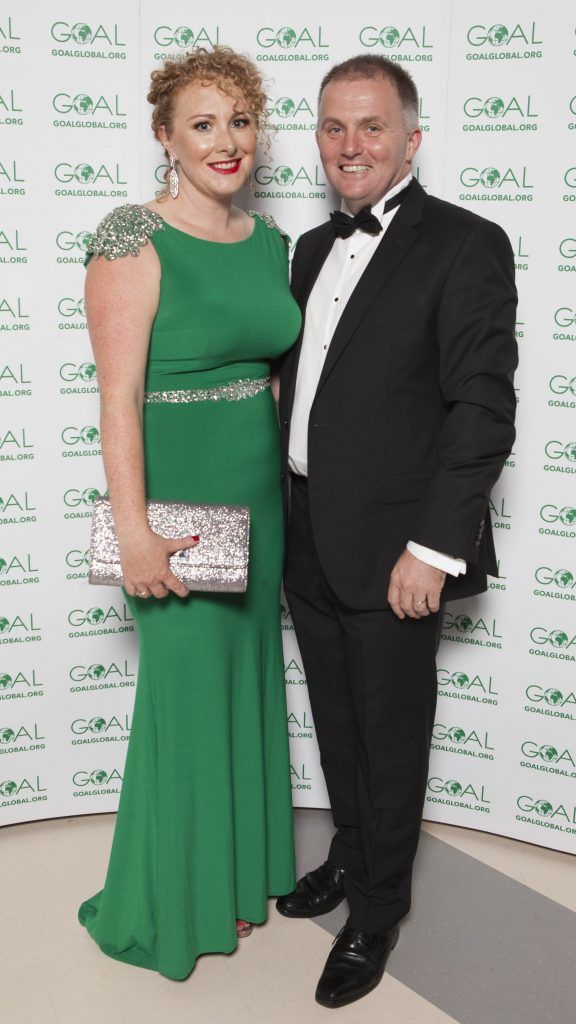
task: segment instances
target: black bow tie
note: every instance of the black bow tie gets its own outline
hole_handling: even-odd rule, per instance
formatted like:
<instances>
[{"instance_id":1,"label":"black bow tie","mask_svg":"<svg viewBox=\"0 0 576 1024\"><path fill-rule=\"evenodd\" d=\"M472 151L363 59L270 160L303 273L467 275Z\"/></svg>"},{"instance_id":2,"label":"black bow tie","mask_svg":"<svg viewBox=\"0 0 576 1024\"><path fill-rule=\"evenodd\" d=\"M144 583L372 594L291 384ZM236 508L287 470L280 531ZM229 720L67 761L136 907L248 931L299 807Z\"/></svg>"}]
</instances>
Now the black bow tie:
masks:
<instances>
[{"instance_id":1,"label":"black bow tie","mask_svg":"<svg viewBox=\"0 0 576 1024\"><path fill-rule=\"evenodd\" d=\"M336 236L342 238L348 238L358 229L374 236L379 234L382 230L382 226L377 217L370 212L370 205L363 208L353 217L342 211L336 211L330 214L330 218L332 222Z\"/></svg>"},{"instance_id":2,"label":"black bow tie","mask_svg":"<svg viewBox=\"0 0 576 1024\"><path fill-rule=\"evenodd\" d=\"M363 208L353 217L341 211L335 211L329 215L332 222L336 236L342 238L348 238L358 229L376 237L382 230L382 225L379 219L372 213L369 204ZM403 201L411 183L409 183L406 187L386 202L384 206L383 214L399 205Z\"/></svg>"}]
</instances>

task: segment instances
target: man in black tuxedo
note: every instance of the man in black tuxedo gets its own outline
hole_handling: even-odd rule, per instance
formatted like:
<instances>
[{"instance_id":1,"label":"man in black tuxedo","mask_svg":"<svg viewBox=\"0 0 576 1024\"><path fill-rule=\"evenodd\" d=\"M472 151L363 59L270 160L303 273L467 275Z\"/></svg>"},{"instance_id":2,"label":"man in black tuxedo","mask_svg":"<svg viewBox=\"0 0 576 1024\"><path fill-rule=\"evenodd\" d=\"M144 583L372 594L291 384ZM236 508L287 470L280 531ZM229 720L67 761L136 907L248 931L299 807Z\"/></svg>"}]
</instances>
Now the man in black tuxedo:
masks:
<instances>
[{"instance_id":1,"label":"man in black tuxedo","mask_svg":"<svg viewBox=\"0 0 576 1024\"><path fill-rule=\"evenodd\" d=\"M346 896L351 915L330 952L315 998L329 1008L344 1005L375 988L398 937L398 922L409 910L412 867L419 835L436 698L435 658L444 601L484 592L487 574L497 574L488 507L489 494L514 443L515 294L513 253L506 235L496 224L426 194L411 174L411 161L420 144L417 90L402 66L380 57L360 56L335 67L325 76L320 93L317 139L327 179L343 199L343 210L301 237L294 253L292 287L305 317L301 336L282 366L280 409L289 516L285 586L304 665L336 832L326 862L300 880L294 892L277 900L278 910L289 917L311 917L331 910Z\"/></svg>"}]
</instances>

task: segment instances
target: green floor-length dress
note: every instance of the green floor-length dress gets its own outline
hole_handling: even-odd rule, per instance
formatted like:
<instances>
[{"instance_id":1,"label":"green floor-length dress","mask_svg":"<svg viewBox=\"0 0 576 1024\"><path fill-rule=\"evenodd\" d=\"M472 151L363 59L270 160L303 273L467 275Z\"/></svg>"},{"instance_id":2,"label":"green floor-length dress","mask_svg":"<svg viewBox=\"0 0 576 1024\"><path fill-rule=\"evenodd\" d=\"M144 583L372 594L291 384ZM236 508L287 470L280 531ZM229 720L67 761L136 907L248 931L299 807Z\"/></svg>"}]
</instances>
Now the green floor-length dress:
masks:
<instances>
[{"instance_id":1,"label":"green floor-length dress","mask_svg":"<svg viewBox=\"0 0 576 1024\"><path fill-rule=\"evenodd\" d=\"M271 391L236 400L163 401L144 405L144 437L147 497L160 499L249 505L251 516L249 582L246 594L191 593L186 599L128 599L138 630L140 658L133 722L113 843L104 889L82 904L78 916L103 951L114 958L178 979L188 976L200 953L233 951L236 946L236 917L257 923L266 920L268 896L288 892L294 885L293 835L279 597L283 548L277 416ZM269 373L269 360L290 348L299 330L300 313L288 290L286 241L269 222L255 215L252 234L244 241L229 244L204 241L172 227L144 207L126 206L109 214L93 237L92 251L105 257L137 252L149 236L161 263L160 301L151 336L145 387L148 393L219 388L236 381L260 379Z\"/></svg>"}]
</instances>

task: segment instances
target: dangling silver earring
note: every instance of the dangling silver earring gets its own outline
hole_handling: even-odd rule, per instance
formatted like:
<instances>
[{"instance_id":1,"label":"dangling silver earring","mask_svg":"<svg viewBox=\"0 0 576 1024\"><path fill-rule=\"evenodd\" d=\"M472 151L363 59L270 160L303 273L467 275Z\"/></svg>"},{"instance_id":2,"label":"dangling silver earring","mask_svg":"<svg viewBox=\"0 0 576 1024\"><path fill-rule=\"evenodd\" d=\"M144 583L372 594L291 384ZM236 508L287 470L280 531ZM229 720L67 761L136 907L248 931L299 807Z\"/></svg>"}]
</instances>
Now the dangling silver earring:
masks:
<instances>
[{"instance_id":1,"label":"dangling silver earring","mask_svg":"<svg viewBox=\"0 0 576 1024\"><path fill-rule=\"evenodd\" d=\"M169 183L169 191L172 198L176 199L179 192L179 178L176 167L176 160L171 154L169 157L170 164Z\"/></svg>"}]
</instances>

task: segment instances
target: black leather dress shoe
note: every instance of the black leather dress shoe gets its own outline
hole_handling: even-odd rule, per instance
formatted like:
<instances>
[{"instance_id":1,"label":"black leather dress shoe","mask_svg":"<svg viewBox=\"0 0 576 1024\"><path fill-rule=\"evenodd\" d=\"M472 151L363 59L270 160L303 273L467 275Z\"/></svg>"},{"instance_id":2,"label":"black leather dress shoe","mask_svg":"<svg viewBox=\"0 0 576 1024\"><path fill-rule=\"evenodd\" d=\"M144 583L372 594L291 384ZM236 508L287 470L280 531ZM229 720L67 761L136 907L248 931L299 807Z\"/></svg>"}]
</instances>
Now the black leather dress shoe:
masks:
<instances>
[{"instance_id":1,"label":"black leather dress shoe","mask_svg":"<svg viewBox=\"0 0 576 1024\"><path fill-rule=\"evenodd\" d=\"M298 881L295 889L290 893L278 898L276 905L279 912L285 916L295 918L306 918L318 916L332 911L345 897L343 882L344 870L325 862L316 869L308 873Z\"/></svg>"},{"instance_id":2,"label":"black leather dress shoe","mask_svg":"<svg viewBox=\"0 0 576 1024\"><path fill-rule=\"evenodd\" d=\"M332 1008L341 1007L364 996L377 986L383 976L388 956L397 943L399 935L399 927L394 927L384 934L374 934L355 930L346 924L335 940L316 990L316 1001L325 1007Z\"/></svg>"}]
</instances>

